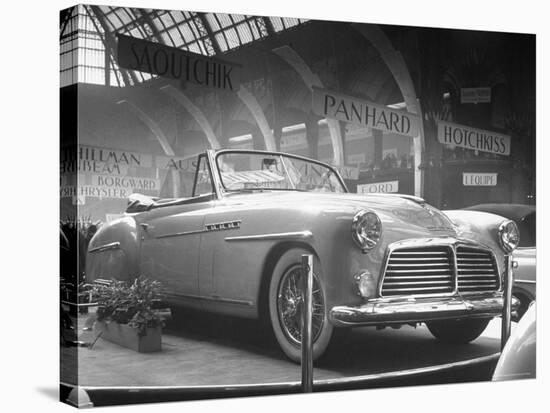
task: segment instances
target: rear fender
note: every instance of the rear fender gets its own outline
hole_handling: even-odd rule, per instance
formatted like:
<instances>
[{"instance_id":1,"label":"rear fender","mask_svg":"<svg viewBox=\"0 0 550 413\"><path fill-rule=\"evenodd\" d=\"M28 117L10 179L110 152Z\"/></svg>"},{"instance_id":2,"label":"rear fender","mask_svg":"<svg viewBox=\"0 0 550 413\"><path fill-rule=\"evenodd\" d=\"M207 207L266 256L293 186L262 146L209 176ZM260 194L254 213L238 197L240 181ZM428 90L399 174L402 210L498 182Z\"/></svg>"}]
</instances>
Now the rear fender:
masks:
<instances>
[{"instance_id":1,"label":"rear fender","mask_svg":"<svg viewBox=\"0 0 550 413\"><path fill-rule=\"evenodd\" d=\"M91 240L88 249L86 263L86 278L87 282L92 282L97 279L115 279L125 281L133 279L139 275L139 251L140 247L139 232L134 218L130 216L126 216L101 227Z\"/></svg>"}]
</instances>

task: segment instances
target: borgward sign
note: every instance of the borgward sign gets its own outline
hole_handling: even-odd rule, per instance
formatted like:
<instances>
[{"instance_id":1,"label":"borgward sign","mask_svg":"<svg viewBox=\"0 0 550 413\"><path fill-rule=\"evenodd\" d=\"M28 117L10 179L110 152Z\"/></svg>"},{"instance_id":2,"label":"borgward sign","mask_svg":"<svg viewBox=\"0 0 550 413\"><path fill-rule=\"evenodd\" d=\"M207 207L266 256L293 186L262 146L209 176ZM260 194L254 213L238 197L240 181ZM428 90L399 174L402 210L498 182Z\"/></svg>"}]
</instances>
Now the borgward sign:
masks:
<instances>
[{"instance_id":1,"label":"borgward sign","mask_svg":"<svg viewBox=\"0 0 550 413\"><path fill-rule=\"evenodd\" d=\"M117 50L119 67L144 72L192 83L202 86L231 91L238 90L240 85L240 76L241 66L219 59L213 58L152 42L123 35L117 33L118 45Z\"/></svg>"}]
</instances>

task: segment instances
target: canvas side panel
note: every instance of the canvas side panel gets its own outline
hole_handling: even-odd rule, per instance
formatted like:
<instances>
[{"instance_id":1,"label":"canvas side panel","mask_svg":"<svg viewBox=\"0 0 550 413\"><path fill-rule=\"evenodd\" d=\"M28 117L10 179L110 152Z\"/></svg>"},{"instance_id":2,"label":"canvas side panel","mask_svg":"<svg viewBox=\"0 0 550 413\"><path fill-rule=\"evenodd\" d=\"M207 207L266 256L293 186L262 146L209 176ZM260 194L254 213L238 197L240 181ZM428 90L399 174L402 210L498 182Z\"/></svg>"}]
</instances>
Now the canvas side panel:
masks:
<instances>
[{"instance_id":1,"label":"canvas side panel","mask_svg":"<svg viewBox=\"0 0 550 413\"><path fill-rule=\"evenodd\" d=\"M77 23L78 6L60 11L60 193L60 215L59 219L60 225L60 400L66 403L73 385L78 385L78 369L77 324L78 308L73 304L77 303L78 287L78 199L77 194L78 144L78 85L77 80L78 66L77 62L78 50L78 30Z\"/></svg>"}]
</instances>

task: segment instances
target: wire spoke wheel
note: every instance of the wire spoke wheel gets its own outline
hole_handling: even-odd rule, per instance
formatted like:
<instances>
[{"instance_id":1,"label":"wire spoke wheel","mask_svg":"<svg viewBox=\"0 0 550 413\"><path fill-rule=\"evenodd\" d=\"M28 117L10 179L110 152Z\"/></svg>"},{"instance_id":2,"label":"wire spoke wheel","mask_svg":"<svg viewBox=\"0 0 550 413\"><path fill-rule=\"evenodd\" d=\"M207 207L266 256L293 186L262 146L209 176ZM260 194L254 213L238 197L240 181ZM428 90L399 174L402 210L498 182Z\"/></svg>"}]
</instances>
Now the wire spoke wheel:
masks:
<instances>
[{"instance_id":1,"label":"wire spoke wheel","mask_svg":"<svg viewBox=\"0 0 550 413\"><path fill-rule=\"evenodd\" d=\"M281 328L288 340L296 346L300 346L302 338L302 321L304 305L304 298L302 295L302 275L301 266L296 265L291 267L285 272L280 281L277 292L277 308L279 321ZM321 333L325 319L325 307L323 295L317 278L314 273L313 279L312 300L312 339L314 343Z\"/></svg>"}]
</instances>

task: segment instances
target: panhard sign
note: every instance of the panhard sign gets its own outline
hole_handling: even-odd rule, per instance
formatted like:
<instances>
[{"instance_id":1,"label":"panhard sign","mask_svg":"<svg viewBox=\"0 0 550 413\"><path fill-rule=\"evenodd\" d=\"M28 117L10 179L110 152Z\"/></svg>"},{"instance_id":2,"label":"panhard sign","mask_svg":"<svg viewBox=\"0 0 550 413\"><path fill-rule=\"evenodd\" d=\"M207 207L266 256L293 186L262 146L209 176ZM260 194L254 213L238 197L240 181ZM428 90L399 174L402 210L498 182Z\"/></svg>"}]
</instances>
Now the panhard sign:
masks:
<instances>
[{"instance_id":1,"label":"panhard sign","mask_svg":"<svg viewBox=\"0 0 550 413\"><path fill-rule=\"evenodd\" d=\"M124 68L153 74L196 84L202 86L231 91L240 89L240 65L194 53L133 37L117 34L118 42L117 52L119 66Z\"/></svg>"},{"instance_id":2,"label":"panhard sign","mask_svg":"<svg viewBox=\"0 0 550 413\"><path fill-rule=\"evenodd\" d=\"M361 194L376 193L394 193L398 192L398 187L399 181L395 180L396 181L390 181L357 185L357 193Z\"/></svg>"},{"instance_id":3,"label":"panhard sign","mask_svg":"<svg viewBox=\"0 0 550 413\"><path fill-rule=\"evenodd\" d=\"M420 132L420 118L416 115L404 111L396 110L368 101L314 87L312 95L313 103L313 111L317 114L324 117L343 121L382 130L386 132L394 133L413 137L417 137Z\"/></svg>"},{"instance_id":4,"label":"panhard sign","mask_svg":"<svg viewBox=\"0 0 550 413\"><path fill-rule=\"evenodd\" d=\"M497 179L498 173L474 173L464 172L463 175L463 186L497 186Z\"/></svg>"},{"instance_id":5,"label":"panhard sign","mask_svg":"<svg viewBox=\"0 0 550 413\"><path fill-rule=\"evenodd\" d=\"M473 128L466 126L442 121L438 121L438 141L443 144L452 145L468 149L510 156L511 140L510 136L490 131Z\"/></svg>"}]
</instances>

